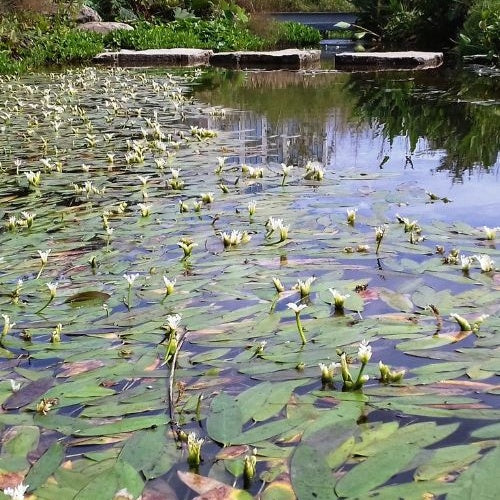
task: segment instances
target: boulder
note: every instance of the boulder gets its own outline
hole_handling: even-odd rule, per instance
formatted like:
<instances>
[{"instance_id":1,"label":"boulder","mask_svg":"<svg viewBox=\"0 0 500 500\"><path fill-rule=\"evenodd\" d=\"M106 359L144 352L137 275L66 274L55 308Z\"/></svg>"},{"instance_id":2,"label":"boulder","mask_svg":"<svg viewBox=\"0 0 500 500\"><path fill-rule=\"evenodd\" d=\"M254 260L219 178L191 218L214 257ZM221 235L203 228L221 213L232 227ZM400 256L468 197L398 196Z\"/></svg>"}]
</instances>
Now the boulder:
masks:
<instances>
[{"instance_id":1,"label":"boulder","mask_svg":"<svg viewBox=\"0 0 500 500\"><path fill-rule=\"evenodd\" d=\"M79 25L78 24L78 28L83 30L88 31L99 33L104 35L117 30L133 30L134 28L126 23L116 22L87 22Z\"/></svg>"},{"instance_id":2,"label":"boulder","mask_svg":"<svg viewBox=\"0 0 500 500\"><path fill-rule=\"evenodd\" d=\"M79 10L76 16L76 22L80 24L84 23L95 22L102 22L101 16L93 9L85 5L83 5Z\"/></svg>"},{"instance_id":3,"label":"boulder","mask_svg":"<svg viewBox=\"0 0 500 500\"><path fill-rule=\"evenodd\" d=\"M310 50L288 49L287 50L271 51L263 52L255 51L225 52L214 54L210 57L210 64L215 66L235 68L293 69L297 69L319 65L321 51L317 50Z\"/></svg>"},{"instance_id":4,"label":"boulder","mask_svg":"<svg viewBox=\"0 0 500 500\"><path fill-rule=\"evenodd\" d=\"M208 65L210 57L213 53L211 50L184 48L173 48L171 49L151 49L142 51L124 50L117 52L107 52L99 54L94 58L94 62L98 63L122 66L195 66Z\"/></svg>"},{"instance_id":5,"label":"boulder","mask_svg":"<svg viewBox=\"0 0 500 500\"><path fill-rule=\"evenodd\" d=\"M408 51L404 52L344 52L334 55L335 69L356 70L372 70L395 69L412 69L435 68L440 66L443 62L443 53L439 52L428 52Z\"/></svg>"}]
</instances>

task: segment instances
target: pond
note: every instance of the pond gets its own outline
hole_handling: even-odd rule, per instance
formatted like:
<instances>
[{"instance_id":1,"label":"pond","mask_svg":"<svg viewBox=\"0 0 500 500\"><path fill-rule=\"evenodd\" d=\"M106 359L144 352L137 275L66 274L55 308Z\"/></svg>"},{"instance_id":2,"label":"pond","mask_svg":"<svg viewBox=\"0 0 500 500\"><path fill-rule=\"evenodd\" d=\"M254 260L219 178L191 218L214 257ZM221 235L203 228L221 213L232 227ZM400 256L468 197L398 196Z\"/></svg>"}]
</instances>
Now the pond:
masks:
<instances>
[{"instance_id":1,"label":"pond","mask_svg":"<svg viewBox=\"0 0 500 500\"><path fill-rule=\"evenodd\" d=\"M493 498L498 488L500 361L499 187L500 99L497 74L484 70L363 73L203 70L176 72L88 68L20 77L3 76L0 82L0 311L2 315L0 403L0 491L23 483L32 499L168 499L211 498L314 499L347 498Z\"/></svg>"}]
</instances>

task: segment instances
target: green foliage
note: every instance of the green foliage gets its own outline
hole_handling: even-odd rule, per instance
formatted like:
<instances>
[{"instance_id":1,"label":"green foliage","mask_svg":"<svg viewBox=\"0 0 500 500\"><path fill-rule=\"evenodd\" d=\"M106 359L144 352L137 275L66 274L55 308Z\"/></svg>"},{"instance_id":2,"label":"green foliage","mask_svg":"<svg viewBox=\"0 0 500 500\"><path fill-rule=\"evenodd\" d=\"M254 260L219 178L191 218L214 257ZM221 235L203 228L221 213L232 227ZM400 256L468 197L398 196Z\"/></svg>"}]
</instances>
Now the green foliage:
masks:
<instances>
[{"instance_id":1,"label":"green foliage","mask_svg":"<svg viewBox=\"0 0 500 500\"><path fill-rule=\"evenodd\" d=\"M456 36L463 23L471 0L466 0L459 2L455 0L380 0L376 2L372 0L353 0L353 4L360 10L360 24L382 34L385 43L422 48L436 48L448 45Z\"/></svg>"},{"instance_id":2,"label":"green foliage","mask_svg":"<svg viewBox=\"0 0 500 500\"><path fill-rule=\"evenodd\" d=\"M321 34L317 29L295 22L287 22L285 23L276 23L276 29L274 43L275 46L280 48L291 47L309 47L317 45L321 40Z\"/></svg>"},{"instance_id":3,"label":"green foliage","mask_svg":"<svg viewBox=\"0 0 500 500\"><path fill-rule=\"evenodd\" d=\"M206 48L220 51L229 50L258 50L264 45L264 41L249 31L246 27L239 25L228 19L206 20L192 18L177 20L169 23L156 25L145 22L137 24L134 31L118 31L107 35L105 41L110 47L142 50L156 48L191 47L196 48Z\"/></svg>"},{"instance_id":4,"label":"green foliage","mask_svg":"<svg viewBox=\"0 0 500 500\"><path fill-rule=\"evenodd\" d=\"M468 54L486 53L492 56L500 53L500 11L497 0L478 0L471 8L460 35L458 42L461 53Z\"/></svg>"},{"instance_id":5,"label":"green foliage","mask_svg":"<svg viewBox=\"0 0 500 500\"><path fill-rule=\"evenodd\" d=\"M7 15L0 20L0 73L21 72L36 67L46 65L60 65L80 63L90 60L94 55L103 50L102 35L79 30L55 19L50 19L40 15Z\"/></svg>"}]
</instances>

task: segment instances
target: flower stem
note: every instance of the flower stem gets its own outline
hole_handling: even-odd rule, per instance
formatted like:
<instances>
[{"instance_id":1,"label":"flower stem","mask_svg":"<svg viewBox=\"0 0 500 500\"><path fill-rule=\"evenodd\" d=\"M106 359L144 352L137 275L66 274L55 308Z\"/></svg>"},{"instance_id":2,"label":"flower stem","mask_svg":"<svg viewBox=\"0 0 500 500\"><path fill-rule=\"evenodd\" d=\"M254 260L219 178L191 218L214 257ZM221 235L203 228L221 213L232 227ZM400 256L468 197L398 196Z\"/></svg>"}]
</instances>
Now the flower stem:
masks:
<instances>
[{"instance_id":1,"label":"flower stem","mask_svg":"<svg viewBox=\"0 0 500 500\"><path fill-rule=\"evenodd\" d=\"M46 265L42 264L38 273L35 279L39 279L39 276L40 278L42 272L43 272L45 266Z\"/></svg>"},{"instance_id":2,"label":"flower stem","mask_svg":"<svg viewBox=\"0 0 500 500\"><path fill-rule=\"evenodd\" d=\"M51 296L45 305L40 308L40 309L35 312L35 314L37 314L41 312L46 309L53 300L54 298L55 297Z\"/></svg>"},{"instance_id":3,"label":"flower stem","mask_svg":"<svg viewBox=\"0 0 500 500\"><path fill-rule=\"evenodd\" d=\"M304 333L303 328L301 323L300 318L298 313L296 313L296 322L299 334L301 339L302 345L305 345L307 341Z\"/></svg>"},{"instance_id":4,"label":"flower stem","mask_svg":"<svg viewBox=\"0 0 500 500\"><path fill-rule=\"evenodd\" d=\"M356 389L360 388L361 384L361 378L363 374L364 369L366 365L366 363L362 363L358 376L354 384L354 389Z\"/></svg>"}]
</instances>

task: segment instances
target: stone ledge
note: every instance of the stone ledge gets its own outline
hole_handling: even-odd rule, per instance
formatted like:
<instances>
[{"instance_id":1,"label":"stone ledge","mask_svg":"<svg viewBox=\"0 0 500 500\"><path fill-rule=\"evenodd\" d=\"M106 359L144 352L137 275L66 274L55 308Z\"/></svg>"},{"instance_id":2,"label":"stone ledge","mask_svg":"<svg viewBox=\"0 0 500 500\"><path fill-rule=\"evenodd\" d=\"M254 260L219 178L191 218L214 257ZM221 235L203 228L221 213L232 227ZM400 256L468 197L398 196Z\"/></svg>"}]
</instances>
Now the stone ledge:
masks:
<instances>
[{"instance_id":1,"label":"stone ledge","mask_svg":"<svg viewBox=\"0 0 500 500\"><path fill-rule=\"evenodd\" d=\"M117 52L107 52L99 54L92 60L97 63L108 64L120 66L193 66L208 65L210 56L214 53L210 50L181 48L176 49L151 49L142 51L124 50Z\"/></svg>"},{"instance_id":2,"label":"stone ledge","mask_svg":"<svg viewBox=\"0 0 500 500\"><path fill-rule=\"evenodd\" d=\"M119 22L106 22L103 21L99 22L86 22L78 25L78 28L82 30L94 32L99 33L104 35L117 30L133 30L134 28L128 24Z\"/></svg>"},{"instance_id":3,"label":"stone ledge","mask_svg":"<svg viewBox=\"0 0 500 500\"><path fill-rule=\"evenodd\" d=\"M224 52L213 54L210 58L210 63L212 66L233 68L238 68L291 69L299 69L319 65L321 51L317 50L310 50L289 49L285 50L261 52L255 51Z\"/></svg>"},{"instance_id":4,"label":"stone ledge","mask_svg":"<svg viewBox=\"0 0 500 500\"><path fill-rule=\"evenodd\" d=\"M373 52L369 53L349 52L344 52L334 55L335 69L348 70L370 70L393 69L412 69L435 68L440 66L443 62L443 53L439 52L428 52L409 51L405 52Z\"/></svg>"}]
</instances>

